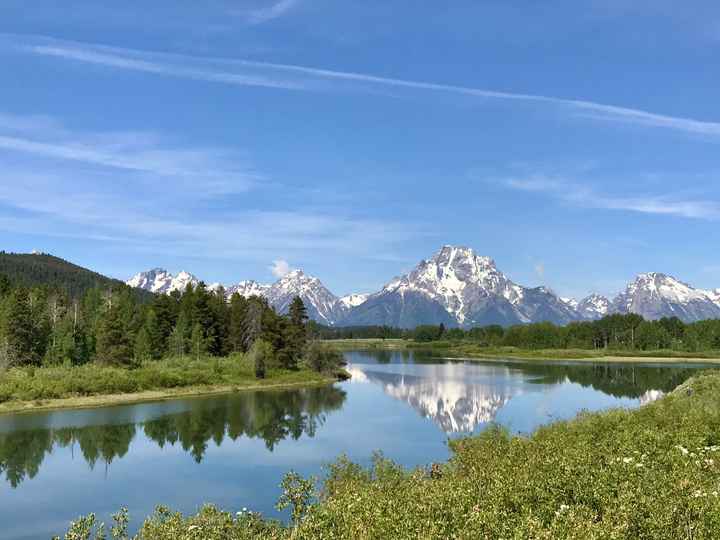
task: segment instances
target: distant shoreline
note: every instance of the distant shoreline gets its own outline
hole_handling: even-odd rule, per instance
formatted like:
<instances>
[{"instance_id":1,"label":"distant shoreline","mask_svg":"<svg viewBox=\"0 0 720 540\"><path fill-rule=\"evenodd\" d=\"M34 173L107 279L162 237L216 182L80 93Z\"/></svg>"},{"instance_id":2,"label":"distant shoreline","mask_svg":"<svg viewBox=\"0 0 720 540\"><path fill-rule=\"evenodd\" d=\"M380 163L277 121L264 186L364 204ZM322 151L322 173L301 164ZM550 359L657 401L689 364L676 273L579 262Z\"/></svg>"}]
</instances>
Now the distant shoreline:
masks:
<instances>
[{"instance_id":1,"label":"distant shoreline","mask_svg":"<svg viewBox=\"0 0 720 540\"><path fill-rule=\"evenodd\" d=\"M447 341L435 342L418 342L400 339L367 338L361 339L326 340L325 342L337 350L346 351L359 350L406 350L431 352L446 359L463 359L467 360L486 359L505 359L522 360L636 363L650 362L659 363L691 363L720 364L720 356L714 351L710 353L688 353L676 351L631 351L621 350L614 354L610 351L578 349L520 349L509 347L483 347L467 342L452 343Z\"/></svg>"}]
</instances>

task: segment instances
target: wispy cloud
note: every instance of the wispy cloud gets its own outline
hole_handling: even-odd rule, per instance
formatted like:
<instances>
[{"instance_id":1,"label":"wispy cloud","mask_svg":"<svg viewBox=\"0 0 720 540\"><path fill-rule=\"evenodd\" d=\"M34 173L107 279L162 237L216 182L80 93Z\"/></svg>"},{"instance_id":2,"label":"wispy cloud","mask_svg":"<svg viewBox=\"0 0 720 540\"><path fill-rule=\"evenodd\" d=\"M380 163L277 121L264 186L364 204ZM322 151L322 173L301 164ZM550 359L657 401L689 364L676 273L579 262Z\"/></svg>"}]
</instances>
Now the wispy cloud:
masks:
<instances>
[{"instance_id":1,"label":"wispy cloud","mask_svg":"<svg viewBox=\"0 0 720 540\"><path fill-rule=\"evenodd\" d=\"M267 7L251 10L241 13L250 24L261 24L275 19L284 15L296 6L299 2L299 0L281 0Z\"/></svg>"},{"instance_id":2,"label":"wispy cloud","mask_svg":"<svg viewBox=\"0 0 720 540\"><path fill-rule=\"evenodd\" d=\"M720 219L720 203L713 201L694 199L686 199L670 196L660 196L651 194L639 196L617 196L605 194L590 186L560 178L537 175L527 178L514 178L506 179L502 182L506 187L517 190L541 193L571 204L583 207L627 211L649 214L664 215L695 219L712 220Z\"/></svg>"},{"instance_id":3,"label":"wispy cloud","mask_svg":"<svg viewBox=\"0 0 720 540\"><path fill-rule=\"evenodd\" d=\"M236 194L252 189L267 189L276 184L245 168L228 149L199 149L182 145L158 133L132 132L79 132L71 130L51 118L14 116L0 113L0 159L3 163L3 177L12 181L0 182L0 230L16 234L91 240L108 244L115 243L129 250L150 253L161 260L171 256L266 263L279 253L291 255L299 260L308 257L336 257L339 252L369 259L383 259L394 252L395 247L421 233L411 224L351 216L325 209L282 207L256 209L250 199L215 196ZM280 260L275 269L279 272L291 269Z\"/></svg>"},{"instance_id":4,"label":"wispy cloud","mask_svg":"<svg viewBox=\"0 0 720 540\"><path fill-rule=\"evenodd\" d=\"M54 120L43 117L23 117L0 113L0 151L22 154L41 159L80 163L110 169L118 169L172 180L178 189L190 187L200 188L203 194L216 195L244 191L260 180L260 176L249 170L227 149L186 147L153 133L143 132L111 132L99 133L71 132Z\"/></svg>"},{"instance_id":5,"label":"wispy cloud","mask_svg":"<svg viewBox=\"0 0 720 540\"><path fill-rule=\"evenodd\" d=\"M33 37L4 34L3 38L14 50L40 56L51 57L120 69L139 71L161 75L243 86L256 86L294 90L343 90L348 83L353 91L371 90L377 87L402 88L419 91L453 93L479 98L534 103L558 107L576 115L593 119L614 121L643 126L677 131L711 137L720 137L720 122L703 120L663 114L591 101L522 93L502 92L479 88L376 76L371 74L332 70L303 66L243 60L233 60L166 54Z\"/></svg>"}]
</instances>

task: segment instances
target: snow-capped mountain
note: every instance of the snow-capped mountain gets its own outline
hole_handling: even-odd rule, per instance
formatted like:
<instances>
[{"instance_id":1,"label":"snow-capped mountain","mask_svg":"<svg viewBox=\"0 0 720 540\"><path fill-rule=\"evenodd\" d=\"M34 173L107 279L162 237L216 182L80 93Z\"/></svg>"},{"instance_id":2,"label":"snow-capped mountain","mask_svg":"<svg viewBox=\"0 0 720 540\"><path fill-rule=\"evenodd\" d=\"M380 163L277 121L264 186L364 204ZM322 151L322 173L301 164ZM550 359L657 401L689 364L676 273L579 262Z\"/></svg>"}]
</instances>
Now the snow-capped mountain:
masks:
<instances>
[{"instance_id":1,"label":"snow-capped mountain","mask_svg":"<svg viewBox=\"0 0 720 540\"><path fill-rule=\"evenodd\" d=\"M272 306L280 313L286 313L291 302L298 295L305 304L310 318L324 324L334 324L338 318L342 308L338 298L326 288L318 278L306 275L302 270L293 270L271 286L264 295Z\"/></svg>"},{"instance_id":2,"label":"snow-capped mountain","mask_svg":"<svg viewBox=\"0 0 720 540\"><path fill-rule=\"evenodd\" d=\"M660 273L646 273L640 275L627 286L626 290L617 296L611 305L611 311L615 313L636 313L650 320L658 319L664 317L677 317L686 322L708 319L720 318L720 305L718 301L718 290L710 291L694 288L671 276Z\"/></svg>"},{"instance_id":3,"label":"snow-capped mountain","mask_svg":"<svg viewBox=\"0 0 720 540\"><path fill-rule=\"evenodd\" d=\"M199 283L199 279L188 272L182 271L176 276L161 268L156 268L145 272L138 273L125 283L129 286L142 289L155 293L168 294L174 291L184 291L189 284L196 285Z\"/></svg>"},{"instance_id":4,"label":"snow-capped mountain","mask_svg":"<svg viewBox=\"0 0 720 540\"><path fill-rule=\"evenodd\" d=\"M269 289L271 288L271 285L262 284L252 280L245 280L226 288L226 295L229 297L236 293L243 297L248 298L252 296L257 296L264 297Z\"/></svg>"},{"instance_id":5,"label":"snow-capped mountain","mask_svg":"<svg viewBox=\"0 0 720 540\"><path fill-rule=\"evenodd\" d=\"M562 298L546 287L529 288L516 284L498 269L493 259L476 254L471 248L446 245L430 258L422 261L411 272L393 279L375 294L352 294L339 298L326 288L318 278L307 275L302 270L294 270L270 286L250 280L224 287L219 284L210 285L208 289L217 291L223 288L228 299L235 292L245 297L264 296L275 309L282 313L286 312L293 298L298 295L305 304L311 318L323 324L342 326L384 325L410 329L423 324L469 327L493 324L507 325L546 321L561 324L577 321L596 320L613 313L636 313L647 319L676 316L686 322L720 317L720 289L706 290L694 288L673 277L659 273L640 274L614 301L595 293L580 301L570 298ZM181 292L190 284L197 285L200 280L189 272L181 272L176 276L160 268L137 274L128 281L128 285L157 293Z\"/></svg>"},{"instance_id":6,"label":"snow-capped mountain","mask_svg":"<svg viewBox=\"0 0 720 540\"><path fill-rule=\"evenodd\" d=\"M352 309L341 324L348 325L381 324L403 327L412 327L422 324L441 324L466 327L489 324L512 324L546 320L563 324L578 318L573 308L564 302L548 289L543 287L529 289L516 284L499 271L491 258L477 255L472 249L464 247L446 246L429 259L420 262L418 266L408 274L394 279L379 292L372 295L362 304Z\"/></svg>"},{"instance_id":7,"label":"snow-capped mountain","mask_svg":"<svg viewBox=\"0 0 720 540\"><path fill-rule=\"evenodd\" d=\"M339 298L340 304L346 309L350 309L358 306L362 304L369 298L370 294L351 294Z\"/></svg>"},{"instance_id":8,"label":"snow-capped mountain","mask_svg":"<svg viewBox=\"0 0 720 540\"><path fill-rule=\"evenodd\" d=\"M267 298L268 302L280 313L286 313L293 299L298 296L304 301L309 317L323 324L333 324L345 314L349 308L324 286L319 279L305 274L302 270L294 270L271 285L262 284L252 280L243 281L224 288L219 282L208 286L208 290L217 291L223 288L228 300L235 292L245 297L258 296ZM184 291L188 284L196 285L201 282L198 278L186 272L181 272L176 276L160 268L138 274L126 282L129 286L143 289L156 293L168 294L176 290ZM356 297L353 301L360 302Z\"/></svg>"},{"instance_id":9,"label":"snow-capped mountain","mask_svg":"<svg viewBox=\"0 0 720 540\"><path fill-rule=\"evenodd\" d=\"M611 303L609 299L599 294L592 294L577 303L576 310L582 319L593 320L599 319L609 314L611 306Z\"/></svg>"}]
</instances>

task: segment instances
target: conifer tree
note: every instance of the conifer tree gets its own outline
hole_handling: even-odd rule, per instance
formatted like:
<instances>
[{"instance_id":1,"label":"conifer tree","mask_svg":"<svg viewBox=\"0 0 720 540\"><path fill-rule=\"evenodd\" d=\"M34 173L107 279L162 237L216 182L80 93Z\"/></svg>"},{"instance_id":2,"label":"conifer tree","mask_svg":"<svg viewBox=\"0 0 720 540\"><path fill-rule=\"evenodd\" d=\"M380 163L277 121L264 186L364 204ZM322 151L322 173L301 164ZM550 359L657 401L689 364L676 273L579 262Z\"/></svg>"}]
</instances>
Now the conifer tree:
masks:
<instances>
[{"instance_id":1,"label":"conifer tree","mask_svg":"<svg viewBox=\"0 0 720 540\"><path fill-rule=\"evenodd\" d=\"M292 369L296 368L302 356L307 344L307 329L306 324L308 319L307 310L301 298L295 296L289 308L287 326L285 333L285 352L282 357L284 361L284 367Z\"/></svg>"},{"instance_id":2,"label":"conifer tree","mask_svg":"<svg viewBox=\"0 0 720 540\"><path fill-rule=\"evenodd\" d=\"M122 306L116 302L114 304L111 298L108 302L108 306L101 317L98 329L96 341L96 355L99 362L110 365L121 365L129 363L133 357L130 337L122 319Z\"/></svg>"},{"instance_id":3,"label":"conifer tree","mask_svg":"<svg viewBox=\"0 0 720 540\"><path fill-rule=\"evenodd\" d=\"M245 319L248 312L248 300L234 292L230 300L229 310L228 343L230 352L246 352L247 348L244 338Z\"/></svg>"},{"instance_id":4,"label":"conifer tree","mask_svg":"<svg viewBox=\"0 0 720 540\"><path fill-rule=\"evenodd\" d=\"M5 312L5 319L3 332L6 342L4 348L8 365L39 365L39 358L35 356L34 337L34 326L32 318L32 311L29 298L29 292L24 287L17 287L11 292L7 301Z\"/></svg>"},{"instance_id":5,"label":"conifer tree","mask_svg":"<svg viewBox=\"0 0 720 540\"><path fill-rule=\"evenodd\" d=\"M135 362L139 364L150 360L153 358L151 337L146 327L142 327L138 333L134 345L134 356Z\"/></svg>"}]
</instances>

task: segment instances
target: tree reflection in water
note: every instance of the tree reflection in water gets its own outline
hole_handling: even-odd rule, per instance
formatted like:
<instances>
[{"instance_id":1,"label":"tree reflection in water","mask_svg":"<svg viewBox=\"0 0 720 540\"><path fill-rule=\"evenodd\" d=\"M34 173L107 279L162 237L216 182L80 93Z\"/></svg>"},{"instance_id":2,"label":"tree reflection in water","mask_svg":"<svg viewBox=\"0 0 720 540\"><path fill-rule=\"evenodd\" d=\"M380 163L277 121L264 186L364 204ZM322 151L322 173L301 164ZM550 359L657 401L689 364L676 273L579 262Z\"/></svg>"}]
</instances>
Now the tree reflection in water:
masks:
<instances>
[{"instance_id":1,"label":"tree reflection in water","mask_svg":"<svg viewBox=\"0 0 720 540\"><path fill-rule=\"evenodd\" d=\"M17 487L26 479L36 477L44 460L56 447L69 448L75 453L76 446L91 469L99 462L107 464L126 455L138 430L142 430L147 438L161 447L178 444L198 462L202 461L211 440L219 446L226 437L234 441L242 437L263 440L271 453L279 442L288 438L298 439L304 434L312 438L324 422L326 413L340 409L346 398L345 391L332 385L318 388L288 391L271 391L236 394L210 400L197 399L189 401L191 409L186 412L168 415L140 423L97 425L12 431L0 434L0 471L12 487Z\"/></svg>"}]
</instances>

